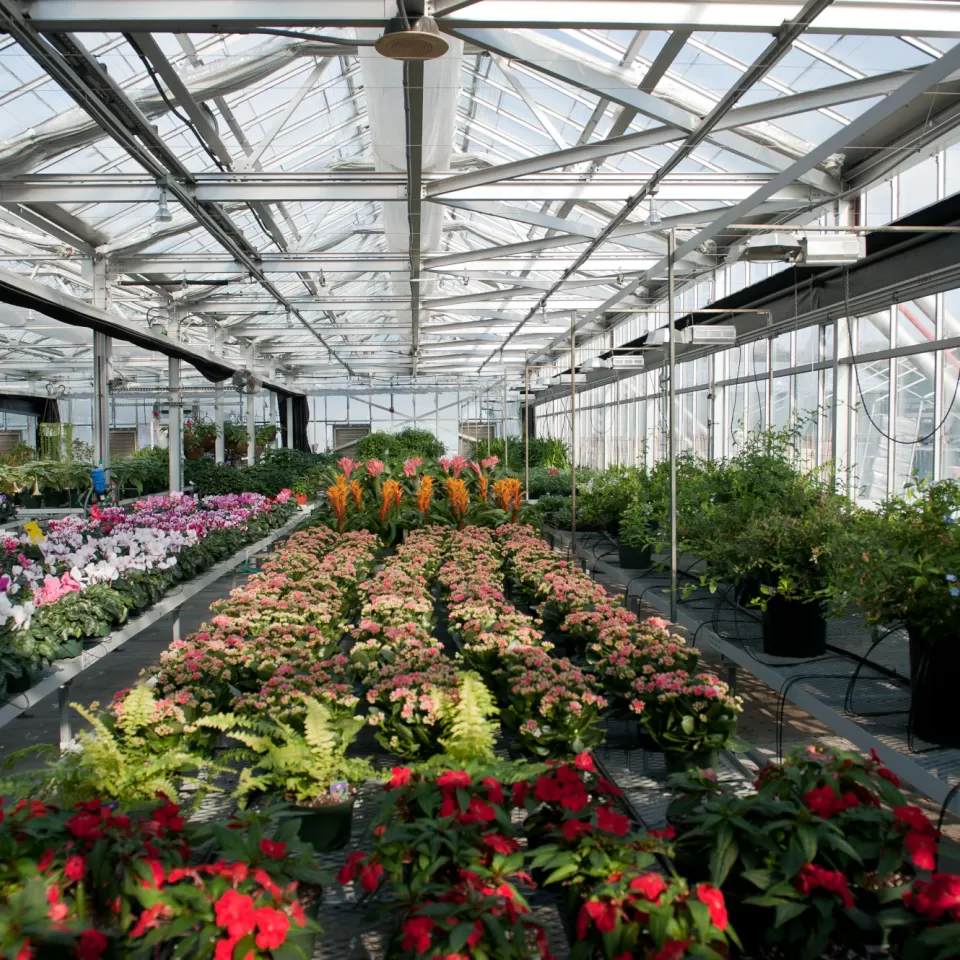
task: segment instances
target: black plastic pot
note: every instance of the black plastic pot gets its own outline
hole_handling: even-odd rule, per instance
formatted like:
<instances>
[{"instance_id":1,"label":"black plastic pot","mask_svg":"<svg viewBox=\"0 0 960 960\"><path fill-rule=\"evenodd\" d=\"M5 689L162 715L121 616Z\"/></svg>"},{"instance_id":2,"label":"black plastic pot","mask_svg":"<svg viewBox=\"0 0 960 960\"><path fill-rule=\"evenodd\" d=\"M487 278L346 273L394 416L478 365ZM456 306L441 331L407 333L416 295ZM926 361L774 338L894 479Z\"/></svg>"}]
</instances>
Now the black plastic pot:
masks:
<instances>
[{"instance_id":1,"label":"black plastic pot","mask_svg":"<svg viewBox=\"0 0 960 960\"><path fill-rule=\"evenodd\" d=\"M957 720L954 699L956 692L956 678L960 669L960 637L937 631L933 642L928 642L926 630L912 625L907 625L912 693L911 722L913 734L922 740L945 747L960 747L960 724Z\"/></svg>"},{"instance_id":2,"label":"black plastic pot","mask_svg":"<svg viewBox=\"0 0 960 960\"><path fill-rule=\"evenodd\" d=\"M758 574L754 573L749 573L744 575L738 580L735 590L735 599L737 604L745 608L751 606L751 601L762 598L761 580Z\"/></svg>"},{"instance_id":3,"label":"black plastic pot","mask_svg":"<svg viewBox=\"0 0 960 960\"><path fill-rule=\"evenodd\" d=\"M622 569L631 570L649 569L652 565L652 559L653 551L651 546L642 547L626 546L621 542L619 545L619 565Z\"/></svg>"},{"instance_id":4,"label":"black plastic pot","mask_svg":"<svg viewBox=\"0 0 960 960\"><path fill-rule=\"evenodd\" d=\"M329 852L344 848L349 841L352 825L354 798L340 803L327 805L320 807L297 807L300 820L299 839L303 842L311 844L316 852Z\"/></svg>"},{"instance_id":5,"label":"black plastic pot","mask_svg":"<svg viewBox=\"0 0 960 960\"><path fill-rule=\"evenodd\" d=\"M772 596L761 616L764 653L771 656L801 659L817 657L826 652L826 623L820 601L803 602L785 599L779 596Z\"/></svg>"}]
</instances>

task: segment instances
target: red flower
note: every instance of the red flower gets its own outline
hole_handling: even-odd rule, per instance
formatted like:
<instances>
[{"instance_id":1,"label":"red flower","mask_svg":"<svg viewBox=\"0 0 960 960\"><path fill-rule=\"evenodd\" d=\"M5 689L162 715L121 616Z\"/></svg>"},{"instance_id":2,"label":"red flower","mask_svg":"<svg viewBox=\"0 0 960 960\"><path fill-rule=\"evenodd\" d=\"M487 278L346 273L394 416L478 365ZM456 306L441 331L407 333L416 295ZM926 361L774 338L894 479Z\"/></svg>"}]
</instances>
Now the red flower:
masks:
<instances>
[{"instance_id":1,"label":"red flower","mask_svg":"<svg viewBox=\"0 0 960 960\"><path fill-rule=\"evenodd\" d=\"M455 797L452 792L444 792L439 814L440 818L452 817L458 813L459 808Z\"/></svg>"},{"instance_id":2,"label":"red flower","mask_svg":"<svg viewBox=\"0 0 960 960\"><path fill-rule=\"evenodd\" d=\"M696 887L696 894L699 900L707 905L712 924L724 932L728 925L728 916L723 894L720 890L709 884L701 884Z\"/></svg>"},{"instance_id":3,"label":"red flower","mask_svg":"<svg viewBox=\"0 0 960 960\"><path fill-rule=\"evenodd\" d=\"M143 861L151 872L152 885L150 880L144 879L140 881L141 885L149 889L155 889L159 890L166 878L166 874L162 865L158 860L152 858L148 858Z\"/></svg>"},{"instance_id":4,"label":"red flower","mask_svg":"<svg viewBox=\"0 0 960 960\"><path fill-rule=\"evenodd\" d=\"M93 840L102 837L101 820L99 816L88 813L78 813L66 821L66 827L76 838Z\"/></svg>"},{"instance_id":5,"label":"red flower","mask_svg":"<svg viewBox=\"0 0 960 960\"><path fill-rule=\"evenodd\" d=\"M272 949L281 946L284 942L290 926L289 918L283 912L270 907L262 907L253 912L257 929L256 944L260 949Z\"/></svg>"},{"instance_id":6,"label":"red flower","mask_svg":"<svg viewBox=\"0 0 960 960\"><path fill-rule=\"evenodd\" d=\"M960 922L960 876L952 874L934 873L929 881L915 880L911 889L907 890L904 895L904 904L909 908L935 921L946 915L956 922Z\"/></svg>"},{"instance_id":7,"label":"red flower","mask_svg":"<svg viewBox=\"0 0 960 960\"><path fill-rule=\"evenodd\" d=\"M667 885L664 879L661 875L653 873L645 873L631 878L628 885L630 890L638 893L645 899L651 902L657 902Z\"/></svg>"},{"instance_id":8,"label":"red flower","mask_svg":"<svg viewBox=\"0 0 960 960\"><path fill-rule=\"evenodd\" d=\"M629 830L630 826L630 821L626 816L617 813L609 807L600 807L597 811L597 825L600 830L613 833L620 836L625 836Z\"/></svg>"},{"instance_id":9,"label":"red flower","mask_svg":"<svg viewBox=\"0 0 960 960\"><path fill-rule=\"evenodd\" d=\"M911 856L914 866L923 870L936 870L937 840L936 835L931 835L917 831L909 831L905 839L906 846Z\"/></svg>"},{"instance_id":10,"label":"red flower","mask_svg":"<svg viewBox=\"0 0 960 960\"><path fill-rule=\"evenodd\" d=\"M178 815L181 809L179 805L167 802L157 808L153 813L153 820L170 831L178 832L183 829L184 822L184 818Z\"/></svg>"},{"instance_id":11,"label":"red flower","mask_svg":"<svg viewBox=\"0 0 960 960\"><path fill-rule=\"evenodd\" d=\"M108 944L107 938L102 932L92 929L86 929L81 934L76 949L76 957L80 960L99 960Z\"/></svg>"},{"instance_id":12,"label":"red flower","mask_svg":"<svg viewBox=\"0 0 960 960\"><path fill-rule=\"evenodd\" d=\"M283 842L275 842L265 838L260 841L259 848L261 853L266 857L276 859L281 859L286 855L287 844Z\"/></svg>"},{"instance_id":13,"label":"red flower","mask_svg":"<svg viewBox=\"0 0 960 960\"><path fill-rule=\"evenodd\" d=\"M826 820L831 819L840 808L838 796L831 787L824 785L810 790L803 797L804 802L810 812L819 817Z\"/></svg>"},{"instance_id":14,"label":"red flower","mask_svg":"<svg viewBox=\"0 0 960 960\"><path fill-rule=\"evenodd\" d=\"M341 885L345 885L350 882L355 878L359 866L365 859L366 855L362 852L357 851L348 855L344 864L338 873L336 879Z\"/></svg>"},{"instance_id":15,"label":"red flower","mask_svg":"<svg viewBox=\"0 0 960 960\"><path fill-rule=\"evenodd\" d=\"M64 874L69 881L78 882L83 878L86 868L86 861L84 857L76 855L68 858L65 865Z\"/></svg>"},{"instance_id":16,"label":"red flower","mask_svg":"<svg viewBox=\"0 0 960 960\"><path fill-rule=\"evenodd\" d=\"M391 770L391 778L387 785L388 790L397 789L408 784L412 776L412 769L408 767L396 767Z\"/></svg>"},{"instance_id":17,"label":"red flower","mask_svg":"<svg viewBox=\"0 0 960 960\"><path fill-rule=\"evenodd\" d=\"M55 923L59 923L65 920L68 916L69 910L66 904L61 902L58 902L51 905L48 911L48 917Z\"/></svg>"},{"instance_id":18,"label":"red flower","mask_svg":"<svg viewBox=\"0 0 960 960\"><path fill-rule=\"evenodd\" d=\"M218 926L225 928L229 937L235 939L242 937L253 931L255 925L254 908L253 900L250 896L241 894L232 889L226 891L215 904L215 921Z\"/></svg>"},{"instance_id":19,"label":"red flower","mask_svg":"<svg viewBox=\"0 0 960 960\"><path fill-rule=\"evenodd\" d=\"M487 787L487 799L492 803L500 805L504 804L504 796L501 784L492 775L484 778L481 782L483 786Z\"/></svg>"},{"instance_id":20,"label":"red flower","mask_svg":"<svg viewBox=\"0 0 960 960\"><path fill-rule=\"evenodd\" d=\"M560 800L560 790L559 785L556 780L549 776L539 776L534 787L534 798L541 802L556 802Z\"/></svg>"},{"instance_id":21,"label":"red flower","mask_svg":"<svg viewBox=\"0 0 960 960\"><path fill-rule=\"evenodd\" d=\"M446 771L438 776L436 782L441 788L452 788L452 789L469 787L472 781L470 775L465 771Z\"/></svg>"},{"instance_id":22,"label":"red flower","mask_svg":"<svg viewBox=\"0 0 960 960\"><path fill-rule=\"evenodd\" d=\"M521 781L513 784L512 791L512 803L514 807L521 808L525 805L526 799L530 791L530 784L526 781Z\"/></svg>"},{"instance_id":23,"label":"red flower","mask_svg":"<svg viewBox=\"0 0 960 960\"><path fill-rule=\"evenodd\" d=\"M302 906L299 900L295 900L291 906L291 916L294 922L297 926L303 928L306 924L306 916Z\"/></svg>"},{"instance_id":24,"label":"red flower","mask_svg":"<svg viewBox=\"0 0 960 960\"><path fill-rule=\"evenodd\" d=\"M840 897L845 907L852 908L855 904L849 889L847 879L842 872L829 870L813 864L805 864L794 879L794 884L801 893L808 896L814 889L821 888Z\"/></svg>"},{"instance_id":25,"label":"red flower","mask_svg":"<svg viewBox=\"0 0 960 960\"><path fill-rule=\"evenodd\" d=\"M596 768L589 752L585 751L575 756L574 761L574 766L580 770L590 772L596 772Z\"/></svg>"},{"instance_id":26,"label":"red flower","mask_svg":"<svg viewBox=\"0 0 960 960\"><path fill-rule=\"evenodd\" d=\"M434 926L434 920L429 917L411 917L401 926L404 937L400 947L404 950L413 950L417 953L425 953L431 947L431 940L430 933Z\"/></svg>"},{"instance_id":27,"label":"red flower","mask_svg":"<svg viewBox=\"0 0 960 960\"><path fill-rule=\"evenodd\" d=\"M34 956L33 949L28 938L18 952L16 956L15 960L31 960Z\"/></svg>"},{"instance_id":28,"label":"red flower","mask_svg":"<svg viewBox=\"0 0 960 960\"><path fill-rule=\"evenodd\" d=\"M670 939L666 941L663 946L657 953L650 956L650 960L680 960L685 957L687 948L693 943L692 939L680 941Z\"/></svg>"},{"instance_id":29,"label":"red flower","mask_svg":"<svg viewBox=\"0 0 960 960\"><path fill-rule=\"evenodd\" d=\"M369 892L376 891L380 878L384 871L383 866L379 863L369 863L360 866L359 871L360 882L363 889Z\"/></svg>"},{"instance_id":30,"label":"red flower","mask_svg":"<svg viewBox=\"0 0 960 960\"><path fill-rule=\"evenodd\" d=\"M456 821L468 826L479 822L491 822L495 819L496 815L494 808L479 797L471 797L467 812L459 814Z\"/></svg>"},{"instance_id":31,"label":"red flower","mask_svg":"<svg viewBox=\"0 0 960 960\"><path fill-rule=\"evenodd\" d=\"M495 832L482 835L482 840L484 844L499 853L506 855L510 855L519 848L516 840L511 839Z\"/></svg>"},{"instance_id":32,"label":"red flower","mask_svg":"<svg viewBox=\"0 0 960 960\"><path fill-rule=\"evenodd\" d=\"M218 940L215 947L214 960L233 960L234 948L241 938L230 938L223 940Z\"/></svg>"},{"instance_id":33,"label":"red flower","mask_svg":"<svg viewBox=\"0 0 960 960\"><path fill-rule=\"evenodd\" d=\"M648 832L650 836L659 839L674 840L677 834L675 827L670 825L662 829L650 829Z\"/></svg>"},{"instance_id":34,"label":"red flower","mask_svg":"<svg viewBox=\"0 0 960 960\"><path fill-rule=\"evenodd\" d=\"M130 932L129 936L135 939L144 935L148 930L158 926L159 918L167 913L168 909L164 904L158 903L142 912L136 924Z\"/></svg>"},{"instance_id":35,"label":"red flower","mask_svg":"<svg viewBox=\"0 0 960 960\"><path fill-rule=\"evenodd\" d=\"M885 767L879 767L876 772L878 776L887 780L895 787L900 787L901 782L898 776L897 776Z\"/></svg>"},{"instance_id":36,"label":"red flower","mask_svg":"<svg viewBox=\"0 0 960 960\"><path fill-rule=\"evenodd\" d=\"M45 872L51 865L54 859L54 850L51 848L45 851L37 862L37 868L40 873Z\"/></svg>"},{"instance_id":37,"label":"red flower","mask_svg":"<svg viewBox=\"0 0 960 960\"><path fill-rule=\"evenodd\" d=\"M623 791L621 790L605 778L600 778L598 781L596 786L597 792L603 795L607 795L619 797L623 796Z\"/></svg>"},{"instance_id":38,"label":"red flower","mask_svg":"<svg viewBox=\"0 0 960 960\"><path fill-rule=\"evenodd\" d=\"M591 832L592 828L588 821L575 819L565 820L561 828L564 837L568 840L575 840L578 836Z\"/></svg>"},{"instance_id":39,"label":"red flower","mask_svg":"<svg viewBox=\"0 0 960 960\"><path fill-rule=\"evenodd\" d=\"M620 906L614 901L587 901L581 909L581 916L585 913L588 918L593 920L598 932L603 933L611 932L615 929L620 912ZM579 933L580 921L578 917L578 939L582 939Z\"/></svg>"},{"instance_id":40,"label":"red flower","mask_svg":"<svg viewBox=\"0 0 960 960\"><path fill-rule=\"evenodd\" d=\"M933 835L937 831L927 817L919 807L915 806L903 806L895 808L893 812L896 823L904 825L909 829Z\"/></svg>"}]
</instances>

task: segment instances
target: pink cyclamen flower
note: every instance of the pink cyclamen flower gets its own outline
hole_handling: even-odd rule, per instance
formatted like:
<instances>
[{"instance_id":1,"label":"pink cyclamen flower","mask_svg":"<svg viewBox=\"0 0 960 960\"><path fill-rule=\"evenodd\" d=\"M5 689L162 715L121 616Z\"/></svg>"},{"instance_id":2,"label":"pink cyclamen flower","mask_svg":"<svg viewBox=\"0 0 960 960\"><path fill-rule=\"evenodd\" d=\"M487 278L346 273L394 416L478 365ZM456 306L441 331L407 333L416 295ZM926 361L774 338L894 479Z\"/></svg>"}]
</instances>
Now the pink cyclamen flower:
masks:
<instances>
[{"instance_id":1,"label":"pink cyclamen flower","mask_svg":"<svg viewBox=\"0 0 960 960\"><path fill-rule=\"evenodd\" d=\"M355 461L348 457L344 457L337 461L337 465L343 472L345 478L349 479L351 472L362 464L360 461Z\"/></svg>"},{"instance_id":2,"label":"pink cyclamen flower","mask_svg":"<svg viewBox=\"0 0 960 960\"><path fill-rule=\"evenodd\" d=\"M371 458L366 464L366 469L367 473L371 478L375 478L381 474L385 468L383 461Z\"/></svg>"},{"instance_id":3,"label":"pink cyclamen flower","mask_svg":"<svg viewBox=\"0 0 960 960\"><path fill-rule=\"evenodd\" d=\"M418 467L423 463L422 459L418 457L407 459L403 466L403 472L405 477L411 478L416 476Z\"/></svg>"}]
</instances>

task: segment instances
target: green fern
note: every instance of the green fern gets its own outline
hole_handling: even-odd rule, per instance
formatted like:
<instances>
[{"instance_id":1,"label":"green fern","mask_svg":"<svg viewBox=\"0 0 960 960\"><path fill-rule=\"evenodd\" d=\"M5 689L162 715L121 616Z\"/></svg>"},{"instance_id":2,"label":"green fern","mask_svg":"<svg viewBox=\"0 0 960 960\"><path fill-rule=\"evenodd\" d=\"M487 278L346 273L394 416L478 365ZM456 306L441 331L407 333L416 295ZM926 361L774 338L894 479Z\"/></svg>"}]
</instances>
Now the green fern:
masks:
<instances>
[{"instance_id":1,"label":"green fern","mask_svg":"<svg viewBox=\"0 0 960 960\"><path fill-rule=\"evenodd\" d=\"M494 745L500 726L491 719L500 713L492 695L476 672L468 671L460 675L458 686L458 697L456 701L448 700L445 705L444 718L447 734L440 742L448 758L460 762L475 760L492 760L494 756Z\"/></svg>"}]
</instances>

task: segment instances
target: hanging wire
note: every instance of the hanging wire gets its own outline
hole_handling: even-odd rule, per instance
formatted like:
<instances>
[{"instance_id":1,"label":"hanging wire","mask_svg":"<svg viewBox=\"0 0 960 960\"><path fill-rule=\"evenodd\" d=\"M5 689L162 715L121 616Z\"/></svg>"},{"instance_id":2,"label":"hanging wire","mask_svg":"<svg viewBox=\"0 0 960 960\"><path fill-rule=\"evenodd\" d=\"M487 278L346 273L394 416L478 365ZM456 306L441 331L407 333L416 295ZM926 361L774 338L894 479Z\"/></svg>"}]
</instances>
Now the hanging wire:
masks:
<instances>
[{"instance_id":1,"label":"hanging wire","mask_svg":"<svg viewBox=\"0 0 960 960\"><path fill-rule=\"evenodd\" d=\"M261 34L293 38L354 47L355 46L373 47L377 41L371 41L305 33L279 28L258 27L254 28L231 30L231 32L241 34Z\"/></svg>"},{"instance_id":2,"label":"hanging wire","mask_svg":"<svg viewBox=\"0 0 960 960\"><path fill-rule=\"evenodd\" d=\"M845 313L847 320L847 333L851 363L862 408L868 420L873 427L881 436L895 444L907 446L915 446L933 439L947 421L951 414L960 390L960 369L956 380L952 397L948 407L940 422L934 426L930 433L912 440L900 440L884 431L874 420L865 399L859 375L858 365L855 360L851 325L850 321L851 315L849 296L849 268L844 267L844 299Z\"/></svg>"}]
</instances>

